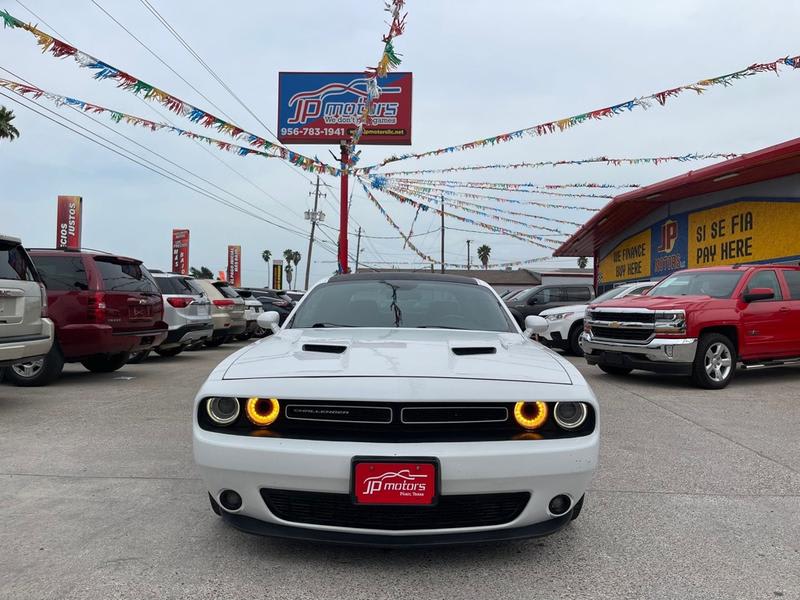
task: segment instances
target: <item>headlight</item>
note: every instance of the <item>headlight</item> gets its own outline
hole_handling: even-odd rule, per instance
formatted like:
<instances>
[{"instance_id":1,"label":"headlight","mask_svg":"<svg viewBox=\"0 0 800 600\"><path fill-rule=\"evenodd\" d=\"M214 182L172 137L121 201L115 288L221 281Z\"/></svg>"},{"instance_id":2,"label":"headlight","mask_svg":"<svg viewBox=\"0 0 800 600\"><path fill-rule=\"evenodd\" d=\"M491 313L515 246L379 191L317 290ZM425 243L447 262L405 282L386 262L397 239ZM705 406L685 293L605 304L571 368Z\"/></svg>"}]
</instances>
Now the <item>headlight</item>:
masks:
<instances>
[{"instance_id":1,"label":"headlight","mask_svg":"<svg viewBox=\"0 0 800 600\"><path fill-rule=\"evenodd\" d=\"M223 397L211 397L206 400L206 410L208 415L213 422L219 425L228 425L234 422L238 417L240 413L240 406L237 398Z\"/></svg>"},{"instance_id":2,"label":"headlight","mask_svg":"<svg viewBox=\"0 0 800 600\"><path fill-rule=\"evenodd\" d=\"M254 424L260 426L268 426L275 422L279 415L280 411L280 404L277 398L264 398L252 397L247 400L246 405L246 413L249 420Z\"/></svg>"},{"instance_id":3,"label":"headlight","mask_svg":"<svg viewBox=\"0 0 800 600\"><path fill-rule=\"evenodd\" d=\"M514 416L517 423L524 428L530 430L534 430L539 428L546 422L548 414L547 403L540 401L532 402L517 402L514 407Z\"/></svg>"},{"instance_id":4,"label":"headlight","mask_svg":"<svg viewBox=\"0 0 800 600\"><path fill-rule=\"evenodd\" d=\"M557 402L553 412L556 423L564 429L571 430L578 428L585 422L588 412L585 404L578 402Z\"/></svg>"},{"instance_id":5,"label":"headlight","mask_svg":"<svg viewBox=\"0 0 800 600\"><path fill-rule=\"evenodd\" d=\"M561 313L553 314L545 316L545 318L549 321L553 321L560 320L573 316L575 313L570 312L568 313Z\"/></svg>"},{"instance_id":6,"label":"headlight","mask_svg":"<svg viewBox=\"0 0 800 600\"><path fill-rule=\"evenodd\" d=\"M655 313L655 328L657 333L682 334L686 333L686 319L684 310L673 310L671 311L660 311Z\"/></svg>"}]
</instances>

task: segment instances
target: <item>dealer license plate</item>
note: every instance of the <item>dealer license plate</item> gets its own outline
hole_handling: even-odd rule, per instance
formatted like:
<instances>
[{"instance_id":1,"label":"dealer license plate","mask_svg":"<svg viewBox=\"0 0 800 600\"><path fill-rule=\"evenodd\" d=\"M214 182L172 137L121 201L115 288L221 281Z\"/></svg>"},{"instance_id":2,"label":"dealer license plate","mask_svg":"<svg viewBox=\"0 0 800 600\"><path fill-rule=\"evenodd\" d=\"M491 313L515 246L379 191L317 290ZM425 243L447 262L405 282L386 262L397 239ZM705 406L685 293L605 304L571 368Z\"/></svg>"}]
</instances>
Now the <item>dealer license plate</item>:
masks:
<instances>
[{"instance_id":1,"label":"dealer license plate","mask_svg":"<svg viewBox=\"0 0 800 600\"><path fill-rule=\"evenodd\" d=\"M351 488L353 501L357 504L406 505L432 505L436 503L438 492L438 462L434 459L416 459L410 460L362 458L355 458L353 462Z\"/></svg>"}]
</instances>

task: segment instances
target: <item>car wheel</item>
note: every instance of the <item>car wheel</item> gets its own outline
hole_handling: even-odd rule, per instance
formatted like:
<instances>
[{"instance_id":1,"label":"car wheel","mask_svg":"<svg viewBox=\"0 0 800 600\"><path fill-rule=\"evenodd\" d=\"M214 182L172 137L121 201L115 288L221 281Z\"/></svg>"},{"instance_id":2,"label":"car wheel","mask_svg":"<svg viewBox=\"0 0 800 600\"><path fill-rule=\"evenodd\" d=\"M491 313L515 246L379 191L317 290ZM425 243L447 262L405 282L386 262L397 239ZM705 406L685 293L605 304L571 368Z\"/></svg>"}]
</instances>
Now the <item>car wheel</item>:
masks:
<instances>
[{"instance_id":1,"label":"car wheel","mask_svg":"<svg viewBox=\"0 0 800 600\"><path fill-rule=\"evenodd\" d=\"M6 369L5 379L18 386L27 387L44 386L58 378L63 370L64 358L58 346L54 343L47 355L38 359L21 361L12 365Z\"/></svg>"},{"instance_id":2,"label":"car wheel","mask_svg":"<svg viewBox=\"0 0 800 600\"><path fill-rule=\"evenodd\" d=\"M254 337L261 339L267 336L268 332L264 329L260 327L257 327L254 331L253 333Z\"/></svg>"},{"instance_id":3,"label":"car wheel","mask_svg":"<svg viewBox=\"0 0 800 600\"><path fill-rule=\"evenodd\" d=\"M580 346L579 341L581 335L583 331L583 321L578 321L571 327L568 338L568 350L575 356L582 357L584 353Z\"/></svg>"},{"instance_id":4,"label":"car wheel","mask_svg":"<svg viewBox=\"0 0 800 600\"><path fill-rule=\"evenodd\" d=\"M206 347L215 348L220 346L226 342L227 338L226 336L221 336L217 337L213 337L205 342Z\"/></svg>"},{"instance_id":5,"label":"car wheel","mask_svg":"<svg viewBox=\"0 0 800 600\"><path fill-rule=\"evenodd\" d=\"M159 356L167 358L176 356L182 352L183 348L179 346L179 347L170 348L166 349L161 349L157 348L155 351Z\"/></svg>"},{"instance_id":6,"label":"car wheel","mask_svg":"<svg viewBox=\"0 0 800 600\"><path fill-rule=\"evenodd\" d=\"M116 371L126 364L130 353L124 352L111 355L97 355L81 361L82 365L91 372L100 373L108 373Z\"/></svg>"},{"instance_id":7,"label":"car wheel","mask_svg":"<svg viewBox=\"0 0 800 600\"><path fill-rule=\"evenodd\" d=\"M694 362L691 376L692 380L697 386L707 389L721 389L727 386L734 376L737 362L737 355L735 346L728 336L717 333L710 333L701 336Z\"/></svg>"},{"instance_id":8,"label":"car wheel","mask_svg":"<svg viewBox=\"0 0 800 600\"><path fill-rule=\"evenodd\" d=\"M624 376L629 374L633 369L631 368L606 365L598 365L601 370L606 373L611 375L618 376Z\"/></svg>"},{"instance_id":9,"label":"car wheel","mask_svg":"<svg viewBox=\"0 0 800 600\"><path fill-rule=\"evenodd\" d=\"M138 364L146 360L150 353L150 349L141 351L131 353L127 361L128 364Z\"/></svg>"},{"instance_id":10,"label":"car wheel","mask_svg":"<svg viewBox=\"0 0 800 600\"><path fill-rule=\"evenodd\" d=\"M583 495L580 499L575 505L572 509L570 521L573 521L578 518L583 508L585 495Z\"/></svg>"}]
</instances>

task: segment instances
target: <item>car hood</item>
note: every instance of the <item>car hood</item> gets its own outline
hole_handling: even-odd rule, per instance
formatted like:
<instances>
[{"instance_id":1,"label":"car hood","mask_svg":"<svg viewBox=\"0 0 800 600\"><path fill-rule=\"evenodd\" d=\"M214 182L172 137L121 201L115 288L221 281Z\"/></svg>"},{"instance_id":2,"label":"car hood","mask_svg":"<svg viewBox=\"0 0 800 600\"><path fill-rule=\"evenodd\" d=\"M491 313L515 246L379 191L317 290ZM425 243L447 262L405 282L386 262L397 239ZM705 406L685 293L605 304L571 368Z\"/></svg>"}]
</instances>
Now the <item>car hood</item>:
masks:
<instances>
[{"instance_id":1,"label":"car hood","mask_svg":"<svg viewBox=\"0 0 800 600\"><path fill-rule=\"evenodd\" d=\"M586 304L578 304L574 305L561 306L545 310L539 313L539 316L545 317L549 315L558 314L577 312L584 312L588 305Z\"/></svg>"},{"instance_id":2,"label":"car hood","mask_svg":"<svg viewBox=\"0 0 800 600\"><path fill-rule=\"evenodd\" d=\"M617 299L613 299L597 304L590 305L591 308L599 307L606 308L640 308L654 310L684 309L690 307L696 307L716 299L706 295L687 295L685 296L633 296Z\"/></svg>"},{"instance_id":3,"label":"car hood","mask_svg":"<svg viewBox=\"0 0 800 600\"><path fill-rule=\"evenodd\" d=\"M342 328L338 329L287 329L252 345L229 365L223 377L227 380L299 377L397 377L483 379L561 384L572 384L559 356L517 333L504 333L431 329ZM472 354L477 348L491 353Z\"/></svg>"}]
</instances>

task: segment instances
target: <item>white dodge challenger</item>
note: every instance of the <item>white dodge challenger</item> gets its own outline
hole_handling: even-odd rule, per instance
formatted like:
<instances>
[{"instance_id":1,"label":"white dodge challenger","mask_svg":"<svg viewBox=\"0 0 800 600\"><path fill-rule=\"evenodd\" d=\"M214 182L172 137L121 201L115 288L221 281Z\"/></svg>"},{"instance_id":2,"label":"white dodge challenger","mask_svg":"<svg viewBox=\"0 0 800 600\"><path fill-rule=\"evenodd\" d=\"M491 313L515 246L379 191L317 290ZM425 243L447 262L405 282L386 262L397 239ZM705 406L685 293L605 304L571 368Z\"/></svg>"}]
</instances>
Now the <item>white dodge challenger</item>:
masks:
<instances>
[{"instance_id":1,"label":"white dodge challenger","mask_svg":"<svg viewBox=\"0 0 800 600\"><path fill-rule=\"evenodd\" d=\"M235 527L255 534L323 541L391 546L443 544L524 538L555 533L579 515L598 457L598 402L581 375L569 362L529 338L547 327L543 318L529 316L523 333L495 292L483 281L464 277L410 273L373 273L332 277L314 286L279 330L276 313L260 315L262 327L272 327L276 334L239 350L218 365L196 395L193 417L194 456L208 491L212 509Z\"/></svg>"}]
</instances>

